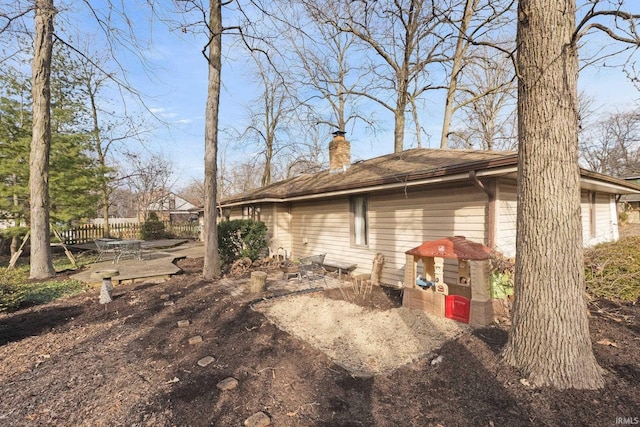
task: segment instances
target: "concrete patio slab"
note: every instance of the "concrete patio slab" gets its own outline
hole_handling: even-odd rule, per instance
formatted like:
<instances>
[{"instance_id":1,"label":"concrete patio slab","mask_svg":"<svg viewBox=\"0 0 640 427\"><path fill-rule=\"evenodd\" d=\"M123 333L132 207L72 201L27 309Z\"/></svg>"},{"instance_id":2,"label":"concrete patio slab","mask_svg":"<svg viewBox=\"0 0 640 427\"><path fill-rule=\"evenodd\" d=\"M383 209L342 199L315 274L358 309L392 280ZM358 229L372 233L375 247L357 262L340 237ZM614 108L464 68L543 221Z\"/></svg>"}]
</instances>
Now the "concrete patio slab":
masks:
<instances>
[{"instance_id":1,"label":"concrete patio slab","mask_svg":"<svg viewBox=\"0 0 640 427\"><path fill-rule=\"evenodd\" d=\"M71 278L93 285L100 285L101 281L91 276L96 271L113 268L117 268L120 274L111 279L116 284L143 282L161 282L167 280L172 276L181 272L180 268L173 262L178 259L189 258L195 258L204 256L204 246L202 242L191 242L184 240L180 246L170 247L160 245L161 241L145 242L150 244L143 246L143 260L128 259L115 263L111 260L104 261L89 265L84 271L71 276Z\"/></svg>"}]
</instances>

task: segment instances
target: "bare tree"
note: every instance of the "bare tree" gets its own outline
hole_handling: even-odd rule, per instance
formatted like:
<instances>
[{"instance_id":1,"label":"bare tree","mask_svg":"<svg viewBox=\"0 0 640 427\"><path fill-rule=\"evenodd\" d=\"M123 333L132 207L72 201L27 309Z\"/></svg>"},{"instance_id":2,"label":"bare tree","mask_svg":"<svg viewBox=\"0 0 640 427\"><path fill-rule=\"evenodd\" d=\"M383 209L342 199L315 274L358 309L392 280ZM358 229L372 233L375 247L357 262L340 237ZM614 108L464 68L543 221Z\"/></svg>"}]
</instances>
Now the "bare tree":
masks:
<instances>
[{"instance_id":1,"label":"bare tree","mask_svg":"<svg viewBox=\"0 0 640 427\"><path fill-rule=\"evenodd\" d=\"M357 58L358 54L356 43L357 38L352 34L344 32L324 20L318 11L326 7L326 2L314 0L292 0L291 17L287 21L289 31L285 31L286 41L291 47L289 56L287 69L292 79L298 82L298 98L301 105L307 107L308 113L300 119L312 126L323 125L331 129L345 130L357 122L364 123L368 129L375 132L376 124L372 119L359 111L358 98L355 94L361 87L364 73L361 63ZM339 16L346 5L341 2L336 2L332 6Z\"/></svg>"},{"instance_id":2,"label":"bare tree","mask_svg":"<svg viewBox=\"0 0 640 427\"><path fill-rule=\"evenodd\" d=\"M467 148L478 148L486 150L510 150L515 149L517 144L516 133L516 93L515 75L511 60L505 58L502 52L496 52L484 46L468 61L461 76L457 91L457 103L453 111L460 111L457 129L448 133L452 140L452 145Z\"/></svg>"},{"instance_id":3,"label":"bare tree","mask_svg":"<svg viewBox=\"0 0 640 427\"><path fill-rule=\"evenodd\" d=\"M286 127L289 120L295 109L295 104L287 89L288 84L277 68L272 57L269 61L260 53L253 52L251 56L256 67L255 74L261 91L251 103L249 109L250 118L248 126L243 133L241 139L253 141L259 152L261 158L260 162L263 166L261 176L261 186L265 186L271 183L273 172L273 163L276 156L287 144Z\"/></svg>"},{"instance_id":4,"label":"bare tree","mask_svg":"<svg viewBox=\"0 0 640 427\"><path fill-rule=\"evenodd\" d=\"M505 89L505 85L514 78L507 78L507 80L491 81L492 86L483 85L477 88L470 86L459 88L468 94L462 104L456 102L458 86L464 71L474 64L480 64L487 52L485 48L480 56L473 53L473 46L488 44L489 36L498 33L510 21L508 15L512 8L515 0L497 1L465 0L462 14L459 20L452 19L456 24L456 44L451 63L450 77L446 95L440 146L444 149L448 147L448 142L453 114L464 105L481 102L483 97L490 95L494 97ZM490 44L495 47L502 45L495 40L491 40ZM488 79L482 83L489 83Z\"/></svg>"},{"instance_id":5,"label":"bare tree","mask_svg":"<svg viewBox=\"0 0 640 427\"><path fill-rule=\"evenodd\" d=\"M631 176L640 173L640 115L636 110L626 112L618 112L610 114L590 127L590 132L581 135L581 158L588 168L594 171L619 177Z\"/></svg>"},{"instance_id":6,"label":"bare tree","mask_svg":"<svg viewBox=\"0 0 640 427\"><path fill-rule=\"evenodd\" d=\"M171 189L172 167L171 161L158 154L141 155L139 154L129 154L127 163L128 167L126 183L134 198L138 218L144 221L148 217L149 206L163 196Z\"/></svg>"},{"instance_id":7,"label":"bare tree","mask_svg":"<svg viewBox=\"0 0 640 427\"><path fill-rule=\"evenodd\" d=\"M578 137L579 107L577 89L578 63L578 40L589 31L603 31L616 40L639 45L635 24L640 17L615 9L599 9L608 3L592 1L580 22L576 25L576 0L519 0L517 44L519 159L518 177L517 248L515 279L515 298L510 335L504 353L505 361L521 370L533 386L553 386L559 388L595 389L603 387L602 370L595 360L590 339L584 290L583 244L580 211L580 171L578 165ZM609 16L615 25L609 28L602 22ZM626 25L617 31L616 24Z\"/></svg>"},{"instance_id":8,"label":"bare tree","mask_svg":"<svg viewBox=\"0 0 640 427\"><path fill-rule=\"evenodd\" d=\"M111 76L107 71L102 55L92 54L90 46L82 50L87 54L76 55L75 66L67 70L67 73L73 74L82 87L80 88L85 98L89 113L89 124L93 150L98 164L100 185L99 191L101 200L100 204L102 213L105 235L109 236L109 210L113 202L112 195L120 179L117 175L117 162L113 153L121 146L133 140L142 143L141 137L146 131L140 120L136 121L135 116L126 113L122 116L112 111L106 111L105 107L110 106L114 101L105 99L101 96L112 83Z\"/></svg>"},{"instance_id":9,"label":"bare tree","mask_svg":"<svg viewBox=\"0 0 640 427\"><path fill-rule=\"evenodd\" d=\"M371 51L369 58L371 62L367 71L369 79L368 85L359 91L352 90L351 93L370 99L391 112L394 116L394 152L403 151L406 120L405 115L411 105L428 90L443 87L433 83L428 74L428 67L435 64L439 65L447 61L446 48L446 31L447 17L434 5L441 2L429 2L422 0L412 0L394 1L389 0L374 2L350 2L338 11L324 4L315 7L313 13L325 22L344 32L352 34Z\"/></svg>"}]
</instances>

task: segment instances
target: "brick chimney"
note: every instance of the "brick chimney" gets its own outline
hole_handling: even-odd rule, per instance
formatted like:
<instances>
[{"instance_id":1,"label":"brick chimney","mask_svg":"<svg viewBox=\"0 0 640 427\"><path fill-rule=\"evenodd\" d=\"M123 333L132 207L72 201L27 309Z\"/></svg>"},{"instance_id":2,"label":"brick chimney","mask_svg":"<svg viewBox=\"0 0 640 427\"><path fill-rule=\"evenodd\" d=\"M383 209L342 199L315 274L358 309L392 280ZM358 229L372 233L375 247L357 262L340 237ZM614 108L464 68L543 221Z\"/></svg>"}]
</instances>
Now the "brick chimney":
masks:
<instances>
[{"instance_id":1,"label":"brick chimney","mask_svg":"<svg viewBox=\"0 0 640 427\"><path fill-rule=\"evenodd\" d=\"M332 141L329 144L329 172L331 173L344 172L350 165L350 143L346 140L344 136L346 132L339 130L333 133L334 137Z\"/></svg>"}]
</instances>

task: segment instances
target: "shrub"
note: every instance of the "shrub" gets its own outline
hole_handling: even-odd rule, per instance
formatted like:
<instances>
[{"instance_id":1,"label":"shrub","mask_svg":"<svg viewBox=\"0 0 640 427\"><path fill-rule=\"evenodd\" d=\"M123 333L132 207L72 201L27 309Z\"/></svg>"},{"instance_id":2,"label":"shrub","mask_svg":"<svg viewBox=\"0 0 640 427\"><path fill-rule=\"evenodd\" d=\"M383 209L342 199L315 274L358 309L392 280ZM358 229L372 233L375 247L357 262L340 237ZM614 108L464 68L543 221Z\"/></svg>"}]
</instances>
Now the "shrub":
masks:
<instances>
[{"instance_id":1,"label":"shrub","mask_svg":"<svg viewBox=\"0 0 640 427\"><path fill-rule=\"evenodd\" d=\"M588 291L595 296L610 299L617 299L634 302L640 300L640 237L628 237L615 242L601 244L585 251L585 278Z\"/></svg>"},{"instance_id":2,"label":"shrub","mask_svg":"<svg viewBox=\"0 0 640 427\"><path fill-rule=\"evenodd\" d=\"M17 310L29 306L46 303L61 297L74 295L79 293L86 289L86 286L79 281L67 278L58 280L54 279L43 282L33 282L28 280L29 268L28 264L26 265L19 265L15 268L0 268L0 312ZM65 257L54 259L54 266L58 269L62 266L71 265Z\"/></svg>"},{"instance_id":3,"label":"shrub","mask_svg":"<svg viewBox=\"0 0 640 427\"><path fill-rule=\"evenodd\" d=\"M140 233L143 240L155 240L162 239L166 237L165 226L163 222L159 220L157 215L154 211L148 214L146 221L142 224Z\"/></svg>"},{"instance_id":4,"label":"shrub","mask_svg":"<svg viewBox=\"0 0 640 427\"><path fill-rule=\"evenodd\" d=\"M220 257L223 264L230 264L237 259L247 257L254 261L258 259L260 255L267 247L267 227L263 222L250 220L234 220L230 221L223 221L218 226L218 241Z\"/></svg>"},{"instance_id":5,"label":"shrub","mask_svg":"<svg viewBox=\"0 0 640 427\"><path fill-rule=\"evenodd\" d=\"M0 283L0 312L9 311L13 311L19 308L23 302L25 295L25 291L21 287L10 284L4 283Z\"/></svg>"}]
</instances>

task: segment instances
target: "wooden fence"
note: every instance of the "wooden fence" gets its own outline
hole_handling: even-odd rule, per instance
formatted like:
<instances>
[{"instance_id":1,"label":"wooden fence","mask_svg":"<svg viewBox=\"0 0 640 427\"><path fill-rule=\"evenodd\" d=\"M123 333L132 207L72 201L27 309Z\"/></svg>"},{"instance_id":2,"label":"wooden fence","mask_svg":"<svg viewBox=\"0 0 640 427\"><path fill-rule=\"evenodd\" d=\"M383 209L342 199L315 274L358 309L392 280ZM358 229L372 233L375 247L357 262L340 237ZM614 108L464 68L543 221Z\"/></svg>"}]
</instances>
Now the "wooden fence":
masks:
<instances>
[{"instance_id":1,"label":"wooden fence","mask_svg":"<svg viewBox=\"0 0 640 427\"><path fill-rule=\"evenodd\" d=\"M92 242L96 239L107 237L103 225L86 224L76 228L65 230L61 230L60 233L64 239L66 244L79 244ZM197 223L174 224L164 220L165 232L168 238L178 238L199 239L199 227ZM109 224L109 233L111 238L126 239L140 239L142 223L125 223L123 224Z\"/></svg>"}]
</instances>

